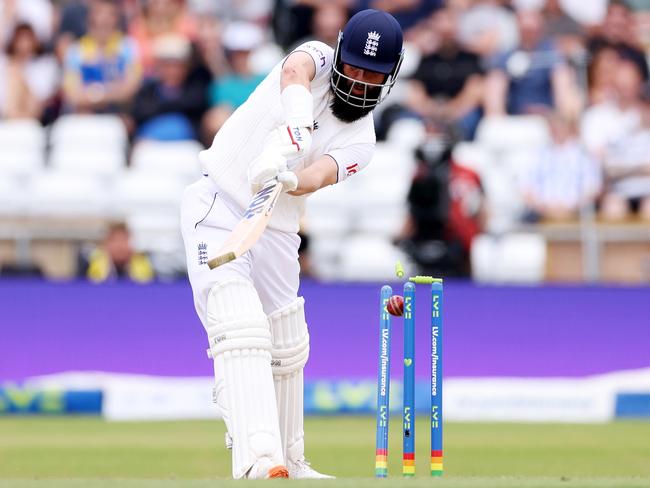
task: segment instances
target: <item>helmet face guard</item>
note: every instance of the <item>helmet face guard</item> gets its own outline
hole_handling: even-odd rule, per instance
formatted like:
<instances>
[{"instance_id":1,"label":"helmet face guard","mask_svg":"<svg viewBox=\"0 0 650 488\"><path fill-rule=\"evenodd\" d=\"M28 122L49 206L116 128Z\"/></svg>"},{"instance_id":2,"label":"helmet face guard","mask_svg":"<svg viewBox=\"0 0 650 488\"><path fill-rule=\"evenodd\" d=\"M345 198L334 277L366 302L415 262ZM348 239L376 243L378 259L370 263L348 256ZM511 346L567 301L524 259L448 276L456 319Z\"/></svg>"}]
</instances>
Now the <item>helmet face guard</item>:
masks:
<instances>
[{"instance_id":1,"label":"helmet face guard","mask_svg":"<svg viewBox=\"0 0 650 488\"><path fill-rule=\"evenodd\" d=\"M330 80L331 88L335 95L351 106L364 109L369 108L374 108L387 97L395 83L401 66L404 54L404 50L402 49L392 69L389 73L385 73L386 77L383 83L378 84L365 82L349 77L343 73L343 63L341 60L341 48L343 33L340 31ZM357 87L363 88L363 94L354 94L353 91Z\"/></svg>"},{"instance_id":2,"label":"helmet face guard","mask_svg":"<svg viewBox=\"0 0 650 488\"><path fill-rule=\"evenodd\" d=\"M373 9L365 9L353 15L339 34L330 81L332 90L336 96L346 104L361 110L371 110L387 97L396 80L404 55L402 30L396 19L388 13ZM344 64L369 72L384 74L383 83L370 83L355 79L344 74Z\"/></svg>"}]
</instances>

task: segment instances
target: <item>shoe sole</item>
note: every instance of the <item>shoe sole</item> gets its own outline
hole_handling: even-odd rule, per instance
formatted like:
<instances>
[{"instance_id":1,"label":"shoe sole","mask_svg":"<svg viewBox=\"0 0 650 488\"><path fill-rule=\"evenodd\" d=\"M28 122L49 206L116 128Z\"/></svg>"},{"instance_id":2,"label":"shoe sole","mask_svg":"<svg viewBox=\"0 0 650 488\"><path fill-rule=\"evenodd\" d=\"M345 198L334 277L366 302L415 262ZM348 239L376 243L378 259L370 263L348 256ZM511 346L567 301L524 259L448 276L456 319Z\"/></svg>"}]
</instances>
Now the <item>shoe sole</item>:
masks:
<instances>
[{"instance_id":1,"label":"shoe sole","mask_svg":"<svg viewBox=\"0 0 650 488\"><path fill-rule=\"evenodd\" d=\"M269 470L267 478L269 479L278 478L289 478L289 474L288 470L285 466L281 465L279 465L274 467Z\"/></svg>"}]
</instances>

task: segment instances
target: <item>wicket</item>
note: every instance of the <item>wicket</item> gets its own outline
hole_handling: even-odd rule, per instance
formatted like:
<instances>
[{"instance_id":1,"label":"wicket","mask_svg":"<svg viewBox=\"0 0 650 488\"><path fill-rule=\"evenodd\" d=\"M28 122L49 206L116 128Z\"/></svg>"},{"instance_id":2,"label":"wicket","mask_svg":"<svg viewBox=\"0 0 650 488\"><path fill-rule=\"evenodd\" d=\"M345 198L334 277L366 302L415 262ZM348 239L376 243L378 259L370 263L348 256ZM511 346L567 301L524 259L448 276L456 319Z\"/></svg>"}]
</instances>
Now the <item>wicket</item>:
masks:
<instances>
[{"instance_id":1,"label":"wicket","mask_svg":"<svg viewBox=\"0 0 650 488\"><path fill-rule=\"evenodd\" d=\"M441 476L443 472L443 423L442 394L443 294L443 279L425 276L416 276L409 279L403 286L404 299L403 400L402 425L403 441L402 476L411 477L415 475L415 338L416 316L416 284L431 284L431 334L430 433L431 449L430 470L431 476ZM388 301L392 294L392 288L386 285L381 288L380 311L380 339L377 399L375 477L384 478L388 476L388 432L390 411L390 355L391 317L387 310Z\"/></svg>"}]
</instances>

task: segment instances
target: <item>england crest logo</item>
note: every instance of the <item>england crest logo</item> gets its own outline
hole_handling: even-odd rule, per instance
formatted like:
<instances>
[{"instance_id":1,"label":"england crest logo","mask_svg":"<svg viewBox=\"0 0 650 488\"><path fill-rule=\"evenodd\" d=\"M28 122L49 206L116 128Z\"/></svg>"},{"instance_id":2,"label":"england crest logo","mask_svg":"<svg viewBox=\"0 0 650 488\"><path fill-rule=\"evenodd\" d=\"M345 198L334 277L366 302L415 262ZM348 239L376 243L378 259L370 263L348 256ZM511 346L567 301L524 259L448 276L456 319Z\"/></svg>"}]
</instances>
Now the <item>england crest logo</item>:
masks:
<instances>
[{"instance_id":1,"label":"england crest logo","mask_svg":"<svg viewBox=\"0 0 650 488\"><path fill-rule=\"evenodd\" d=\"M368 32L368 35L363 53L369 56L375 57L376 56L379 43L379 40L381 36L378 32L374 31Z\"/></svg>"}]
</instances>

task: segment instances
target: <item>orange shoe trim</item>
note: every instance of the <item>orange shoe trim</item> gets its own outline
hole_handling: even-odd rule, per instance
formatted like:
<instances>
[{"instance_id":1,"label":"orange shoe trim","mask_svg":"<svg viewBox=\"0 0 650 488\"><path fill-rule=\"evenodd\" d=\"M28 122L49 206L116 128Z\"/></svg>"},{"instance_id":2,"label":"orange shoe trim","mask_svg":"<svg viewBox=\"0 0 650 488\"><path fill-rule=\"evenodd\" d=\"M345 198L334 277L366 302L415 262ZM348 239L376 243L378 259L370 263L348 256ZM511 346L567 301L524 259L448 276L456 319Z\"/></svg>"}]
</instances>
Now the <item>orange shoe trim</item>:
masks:
<instances>
[{"instance_id":1,"label":"orange shoe trim","mask_svg":"<svg viewBox=\"0 0 650 488\"><path fill-rule=\"evenodd\" d=\"M269 479L278 478L289 478L289 474L288 470L285 466L281 465L279 465L270 469L268 473L268 477Z\"/></svg>"}]
</instances>

